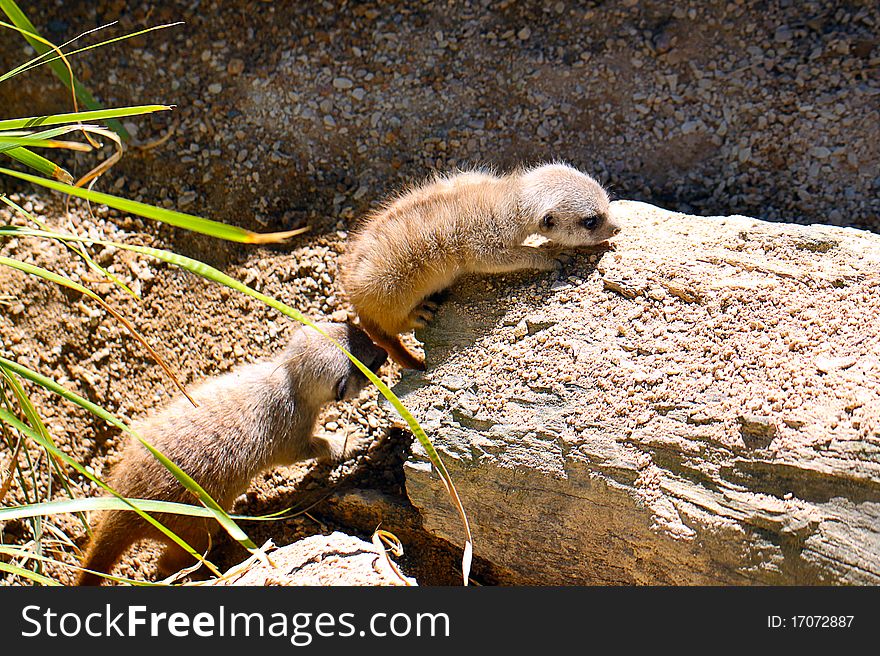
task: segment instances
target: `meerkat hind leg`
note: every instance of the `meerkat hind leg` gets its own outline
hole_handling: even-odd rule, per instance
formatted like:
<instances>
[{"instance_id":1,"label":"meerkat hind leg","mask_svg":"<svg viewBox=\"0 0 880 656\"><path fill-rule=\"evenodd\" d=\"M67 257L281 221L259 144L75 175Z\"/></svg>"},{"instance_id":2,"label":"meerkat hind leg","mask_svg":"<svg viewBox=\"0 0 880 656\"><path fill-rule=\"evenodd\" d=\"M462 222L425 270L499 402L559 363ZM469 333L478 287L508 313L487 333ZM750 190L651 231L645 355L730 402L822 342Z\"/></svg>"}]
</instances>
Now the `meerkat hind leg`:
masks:
<instances>
[{"instance_id":1,"label":"meerkat hind leg","mask_svg":"<svg viewBox=\"0 0 880 656\"><path fill-rule=\"evenodd\" d=\"M196 560L185 550L177 544L169 540L159 560L157 567L160 576L164 578L195 564ZM201 526L197 529L176 531L177 535L190 545L195 551L204 556L210 544L210 536L207 530Z\"/></svg>"}]
</instances>

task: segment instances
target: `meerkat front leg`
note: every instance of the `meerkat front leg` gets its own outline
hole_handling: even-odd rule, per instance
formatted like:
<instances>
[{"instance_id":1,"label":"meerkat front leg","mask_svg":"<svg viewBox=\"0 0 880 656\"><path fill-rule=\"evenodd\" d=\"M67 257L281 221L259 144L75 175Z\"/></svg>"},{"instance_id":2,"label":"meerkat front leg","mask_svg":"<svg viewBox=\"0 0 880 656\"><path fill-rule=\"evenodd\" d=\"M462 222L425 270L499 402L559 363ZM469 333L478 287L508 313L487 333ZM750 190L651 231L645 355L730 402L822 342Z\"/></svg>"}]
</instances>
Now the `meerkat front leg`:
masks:
<instances>
[{"instance_id":1,"label":"meerkat front leg","mask_svg":"<svg viewBox=\"0 0 880 656\"><path fill-rule=\"evenodd\" d=\"M552 271L560 268L561 264L551 252L530 246L518 246L511 249L494 253L476 260L472 266L475 273L496 274L507 273L527 269L533 269L545 271Z\"/></svg>"},{"instance_id":2,"label":"meerkat front leg","mask_svg":"<svg viewBox=\"0 0 880 656\"><path fill-rule=\"evenodd\" d=\"M335 463L350 459L364 451L369 439L363 437L359 439L349 436L348 438L336 435L314 436L310 439L311 452L310 457Z\"/></svg>"}]
</instances>

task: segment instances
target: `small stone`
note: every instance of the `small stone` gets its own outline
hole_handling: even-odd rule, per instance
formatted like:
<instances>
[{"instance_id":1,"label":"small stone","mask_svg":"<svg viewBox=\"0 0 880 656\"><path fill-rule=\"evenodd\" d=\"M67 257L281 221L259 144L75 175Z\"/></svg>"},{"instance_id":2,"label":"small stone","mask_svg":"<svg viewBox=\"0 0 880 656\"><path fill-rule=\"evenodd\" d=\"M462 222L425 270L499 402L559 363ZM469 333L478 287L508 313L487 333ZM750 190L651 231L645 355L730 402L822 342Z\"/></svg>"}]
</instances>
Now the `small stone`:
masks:
<instances>
[{"instance_id":1,"label":"small stone","mask_svg":"<svg viewBox=\"0 0 880 656\"><path fill-rule=\"evenodd\" d=\"M208 88L209 93L214 94L214 95L219 94L222 90L222 84L218 83L212 83Z\"/></svg>"},{"instance_id":2,"label":"small stone","mask_svg":"<svg viewBox=\"0 0 880 656\"><path fill-rule=\"evenodd\" d=\"M333 80L333 85L335 89L342 90L347 90L353 88L353 82L348 78L342 77L338 77Z\"/></svg>"},{"instance_id":3,"label":"small stone","mask_svg":"<svg viewBox=\"0 0 880 656\"><path fill-rule=\"evenodd\" d=\"M227 74L234 76L240 75L244 71L245 67L244 61L237 58L233 58L228 61L227 67Z\"/></svg>"},{"instance_id":4,"label":"small stone","mask_svg":"<svg viewBox=\"0 0 880 656\"><path fill-rule=\"evenodd\" d=\"M669 51L672 47L672 38L666 31L662 31L654 36L653 39L654 48L658 54L663 54Z\"/></svg>"},{"instance_id":5,"label":"small stone","mask_svg":"<svg viewBox=\"0 0 880 656\"><path fill-rule=\"evenodd\" d=\"M650 298L656 301L661 301L665 299L667 295L666 290L661 287L653 287L648 290L647 295Z\"/></svg>"},{"instance_id":6,"label":"small stone","mask_svg":"<svg viewBox=\"0 0 880 656\"><path fill-rule=\"evenodd\" d=\"M526 41L531 35L531 29L528 27L524 27L517 32L517 37L521 40Z\"/></svg>"},{"instance_id":7,"label":"small stone","mask_svg":"<svg viewBox=\"0 0 880 656\"><path fill-rule=\"evenodd\" d=\"M852 357L836 357L818 356L815 360L815 367L821 372L827 374L837 370L844 370L850 368L856 363L856 359Z\"/></svg>"},{"instance_id":8,"label":"small stone","mask_svg":"<svg viewBox=\"0 0 880 656\"><path fill-rule=\"evenodd\" d=\"M777 28L774 34L774 41L778 43L786 43L792 40L792 33L790 28L786 25L782 25Z\"/></svg>"},{"instance_id":9,"label":"small stone","mask_svg":"<svg viewBox=\"0 0 880 656\"><path fill-rule=\"evenodd\" d=\"M528 334L532 335L540 331L553 326L556 325L557 321L543 315L532 315L525 318Z\"/></svg>"},{"instance_id":10,"label":"small stone","mask_svg":"<svg viewBox=\"0 0 880 656\"><path fill-rule=\"evenodd\" d=\"M681 129L683 134L688 134L693 132L697 129L699 125L699 121L688 121L681 125Z\"/></svg>"},{"instance_id":11,"label":"small stone","mask_svg":"<svg viewBox=\"0 0 880 656\"><path fill-rule=\"evenodd\" d=\"M756 415L741 415L736 419L740 425L740 431L746 446L753 448L757 448L769 446L778 431L776 424L772 422L769 418Z\"/></svg>"},{"instance_id":12,"label":"small stone","mask_svg":"<svg viewBox=\"0 0 880 656\"><path fill-rule=\"evenodd\" d=\"M439 384L447 389L451 391L456 391L469 388L474 384L472 379L462 374L452 373L444 376L440 379Z\"/></svg>"}]
</instances>

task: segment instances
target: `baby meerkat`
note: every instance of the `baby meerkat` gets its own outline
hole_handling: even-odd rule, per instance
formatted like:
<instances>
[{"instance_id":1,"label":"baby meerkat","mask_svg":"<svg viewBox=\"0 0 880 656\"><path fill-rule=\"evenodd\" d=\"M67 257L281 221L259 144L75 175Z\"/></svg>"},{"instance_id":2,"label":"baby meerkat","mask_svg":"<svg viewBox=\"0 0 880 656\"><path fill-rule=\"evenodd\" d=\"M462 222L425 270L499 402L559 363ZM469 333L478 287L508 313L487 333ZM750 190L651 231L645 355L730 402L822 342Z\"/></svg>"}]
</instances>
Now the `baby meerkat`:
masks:
<instances>
[{"instance_id":1,"label":"baby meerkat","mask_svg":"<svg viewBox=\"0 0 880 656\"><path fill-rule=\"evenodd\" d=\"M183 397L134 426L134 430L200 484L224 510L228 510L256 474L273 467L311 458L338 460L351 456L358 447L345 444L344 437L325 438L312 435L321 407L331 402L356 397L368 380L344 354L325 338L309 328L298 328L285 352L271 360L243 366L225 375L207 380L190 392L198 404L197 408ZM87 569L107 574L129 546L146 537L166 544L158 569L165 576L194 562L189 554L132 511L105 511L82 564ZM108 482L122 496L192 504L193 498L135 437L131 437ZM361 329L349 324L320 324L321 328L376 373L388 356ZM217 525L213 519L158 513L153 516L198 551L204 552ZM82 571L77 585L101 585L101 576Z\"/></svg>"},{"instance_id":2,"label":"baby meerkat","mask_svg":"<svg viewBox=\"0 0 880 656\"><path fill-rule=\"evenodd\" d=\"M368 217L360 228L354 231L340 262L341 281L363 327L403 368L424 369L424 362L401 343L400 334L426 325L438 307L429 297L449 287L459 276L470 273L498 274L525 269L551 270L559 266L556 256L561 248L591 246L607 240L621 231L617 223L610 217L608 193L591 177L565 164L548 164L499 176L482 172L466 172L437 178L426 185L410 189ZM550 250L522 245L526 238L537 233L553 242Z\"/></svg>"}]
</instances>

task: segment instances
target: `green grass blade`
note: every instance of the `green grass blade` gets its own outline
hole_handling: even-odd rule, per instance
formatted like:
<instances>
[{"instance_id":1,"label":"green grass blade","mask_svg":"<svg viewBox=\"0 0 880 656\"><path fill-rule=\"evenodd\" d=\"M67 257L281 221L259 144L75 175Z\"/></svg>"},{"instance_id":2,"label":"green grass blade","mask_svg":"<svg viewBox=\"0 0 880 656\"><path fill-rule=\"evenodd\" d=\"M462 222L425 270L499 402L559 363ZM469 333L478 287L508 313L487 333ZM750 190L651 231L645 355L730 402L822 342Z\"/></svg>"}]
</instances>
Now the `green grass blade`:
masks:
<instances>
[{"instance_id":1,"label":"green grass blade","mask_svg":"<svg viewBox=\"0 0 880 656\"><path fill-rule=\"evenodd\" d=\"M30 424L37 431L49 442L54 446L56 444L33 404L20 383L14 376L9 375L4 371L0 369L0 375L2 375L15 396L19 406ZM67 475L56 460L50 457L49 460L50 466L54 468L66 492L70 498L74 498ZM90 529L85 518L82 514L79 518L87 533Z\"/></svg>"},{"instance_id":2,"label":"green grass blade","mask_svg":"<svg viewBox=\"0 0 880 656\"><path fill-rule=\"evenodd\" d=\"M71 289L96 300L102 300L96 293L80 284L56 273L16 259L0 256L0 265L6 266L37 276L54 283Z\"/></svg>"},{"instance_id":3,"label":"green grass blade","mask_svg":"<svg viewBox=\"0 0 880 656\"><path fill-rule=\"evenodd\" d=\"M174 23L155 26L120 36L64 53L64 58L69 59L74 56L90 50L140 36L147 33L184 24L182 20ZM31 60L0 76L0 83L17 75L26 72L43 65L62 59L61 55L46 58L53 51L48 48L46 52ZM103 28L96 28L80 35L64 44L57 46L62 49L80 37ZM69 79L69 72L65 71L68 79Z\"/></svg>"},{"instance_id":4,"label":"green grass blade","mask_svg":"<svg viewBox=\"0 0 880 656\"><path fill-rule=\"evenodd\" d=\"M90 572L109 580L141 587L152 587L163 586L163 583L158 583L134 580L123 577L114 576L100 572L94 572L50 557L34 554L20 547L0 545L0 553L14 558L27 559L59 565L69 569ZM49 582L45 585L51 585ZM55 581L54 584L59 585Z\"/></svg>"},{"instance_id":5,"label":"green grass blade","mask_svg":"<svg viewBox=\"0 0 880 656\"><path fill-rule=\"evenodd\" d=\"M91 497L57 501L52 501L0 508L0 522L41 516L110 510L131 511L131 503L147 513L161 513L206 518L214 517L212 511L202 506L148 499L128 498L124 501L115 497ZM233 519L249 521L272 521L289 518L282 515L291 509L288 509L267 515L256 516L244 515L230 515Z\"/></svg>"},{"instance_id":6,"label":"green grass blade","mask_svg":"<svg viewBox=\"0 0 880 656\"><path fill-rule=\"evenodd\" d=\"M0 357L0 367L4 367L20 376L24 377L76 404L138 439L175 477L185 488L194 493L231 537L253 553L258 553L258 548L246 534L201 486L163 454L110 412L74 393L52 380L13 361ZM86 471L74 461L74 468L94 480L105 489L118 498L123 498ZM198 560L204 560L190 548L186 550ZM69 458L65 455L61 458L67 462ZM150 523L156 524L155 520L149 518ZM146 516L139 512L140 516Z\"/></svg>"},{"instance_id":7,"label":"green grass blade","mask_svg":"<svg viewBox=\"0 0 880 656\"><path fill-rule=\"evenodd\" d=\"M0 420L42 446L61 459L80 473L116 497L127 502L131 509L174 542L189 553L193 558L202 562L213 572L219 572L214 565L205 559L187 543L173 532L151 516L129 502L121 495L99 478L88 472L82 465L59 449L46 441L35 431L21 422L5 409L0 408ZM0 368L8 368L5 364L0 364Z\"/></svg>"},{"instance_id":8,"label":"green grass blade","mask_svg":"<svg viewBox=\"0 0 880 656\"><path fill-rule=\"evenodd\" d=\"M60 586L61 584L54 580L43 575L12 565L6 563L0 562L0 571L4 571L9 572L43 585L52 586Z\"/></svg>"},{"instance_id":9,"label":"green grass blade","mask_svg":"<svg viewBox=\"0 0 880 656\"><path fill-rule=\"evenodd\" d=\"M197 497L213 515L230 536L255 555L259 552L259 548L222 508L199 484L162 453L145 440L137 436L141 443L185 486L187 490L196 495Z\"/></svg>"},{"instance_id":10,"label":"green grass blade","mask_svg":"<svg viewBox=\"0 0 880 656\"><path fill-rule=\"evenodd\" d=\"M4 152L18 146L47 147L56 147L55 144L64 143L55 141L54 138L61 135L87 128L91 129L97 126L74 126L66 125L38 132L18 131L0 131L0 152ZM90 150L91 146L87 144L82 144L85 148Z\"/></svg>"},{"instance_id":11,"label":"green grass blade","mask_svg":"<svg viewBox=\"0 0 880 656\"><path fill-rule=\"evenodd\" d=\"M0 0L0 7L11 21L19 30L30 45L41 55L54 50L43 37L41 37L34 26L13 0ZM60 81L67 87L73 91L79 101L87 108L93 110L101 109L101 105L91 94L75 77L62 61L55 60L48 64ZM107 121L111 128L127 140L131 137L119 121Z\"/></svg>"},{"instance_id":12,"label":"green grass blade","mask_svg":"<svg viewBox=\"0 0 880 656\"><path fill-rule=\"evenodd\" d=\"M23 147L16 147L3 152L4 155L18 161L48 177L68 183L73 183L73 176L64 169L45 158Z\"/></svg>"},{"instance_id":13,"label":"green grass blade","mask_svg":"<svg viewBox=\"0 0 880 656\"><path fill-rule=\"evenodd\" d=\"M19 178L73 196L109 206L119 210L217 238L242 243L267 243L283 240L290 236L302 233L305 229L279 233L257 233L234 226L192 215L157 207L111 195L79 188L0 167L0 173Z\"/></svg>"},{"instance_id":14,"label":"green grass blade","mask_svg":"<svg viewBox=\"0 0 880 656\"><path fill-rule=\"evenodd\" d=\"M186 504L145 499L129 498L125 500L114 497L94 497L59 501L52 501L4 508L0 508L0 521L9 521L38 516L112 510L131 511L133 505L148 513L163 513L196 517L210 518L214 515L205 507Z\"/></svg>"},{"instance_id":15,"label":"green grass blade","mask_svg":"<svg viewBox=\"0 0 880 656\"><path fill-rule=\"evenodd\" d=\"M212 281L253 297L291 318L312 328L329 340L346 355L379 390L403 419L425 450L430 460L437 470L461 518L465 535L465 542L463 564L463 575L466 586L468 578L472 553L472 537L467 517L453 482L442 460L422 427L394 393L370 369L298 311L272 297L266 296L205 263L168 251L152 248L99 240L84 239L84 243L97 243L144 254L177 266ZM60 238L70 238L63 235L49 234L10 226L0 227L0 235L16 234Z\"/></svg>"},{"instance_id":16,"label":"green grass blade","mask_svg":"<svg viewBox=\"0 0 880 656\"><path fill-rule=\"evenodd\" d=\"M119 108L105 109L49 115L14 119L8 119L0 121L0 130L28 129L39 126L57 125L81 122L104 121L114 118L135 116L171 110L174 106L164 105L143 105Z\"/></svg>"},{"instance_id":17,"label":"green grass blade","mask_svg":"<svg viewBox=\"0 0 880 656\"><path fill-rule=\"evenodd\" d=\"M155 361L165 372L176 386L190 402L195 403L170 367L159 354L129 320L98 295L89 289L65 277L48 270L14 259L0 256L0 266L8 266L76 291L94 300L106 311L110 314L127 329L131 336L139 342Z\"/></svg>"},{"instance_id":18,"label":"green grass blade","mask_svg":"<svg viewBox=\"0 0 880 656\"><path fill-rule=\"evenodd\" d=\"M57 148L73 150L85 152L91 151L92 147L88 144L83 144L79 142L74 142L62 141L51 139L40 139L32 137L6 137L0 132L0 153L8 151L17 147L42 148Z\"/></svg>"},{"instance_id":19,"label":"green grass blade","mask_svg":"<svg viewBox=\"0 0 880 656\"><path fill-rule=\"evenodd\" d=\"M70 391L55 381L12 360L0 356L0 366L52 392L81 407L89 412L129 434L133 434L129 426L104 408Z\"/></svg>"},{"instance_id":20,"label":"green grass blade","mask_svg":"<svg viewBox=\"0 0 880 656\"><path fill-rule=\"evenodd\" d=\"M20 73L25 69L35 66L44 61L55 51L50 50L39 55L7 72L0 77L0 82L4 81ZM61 50L76 41L88 35L115 25L118 21L113 22L93 28L84 32L62 44L56 46ZM23 34L23 30L13 25L0 21L0 26L11 29Z\"/></svg>"}]
</instances>

